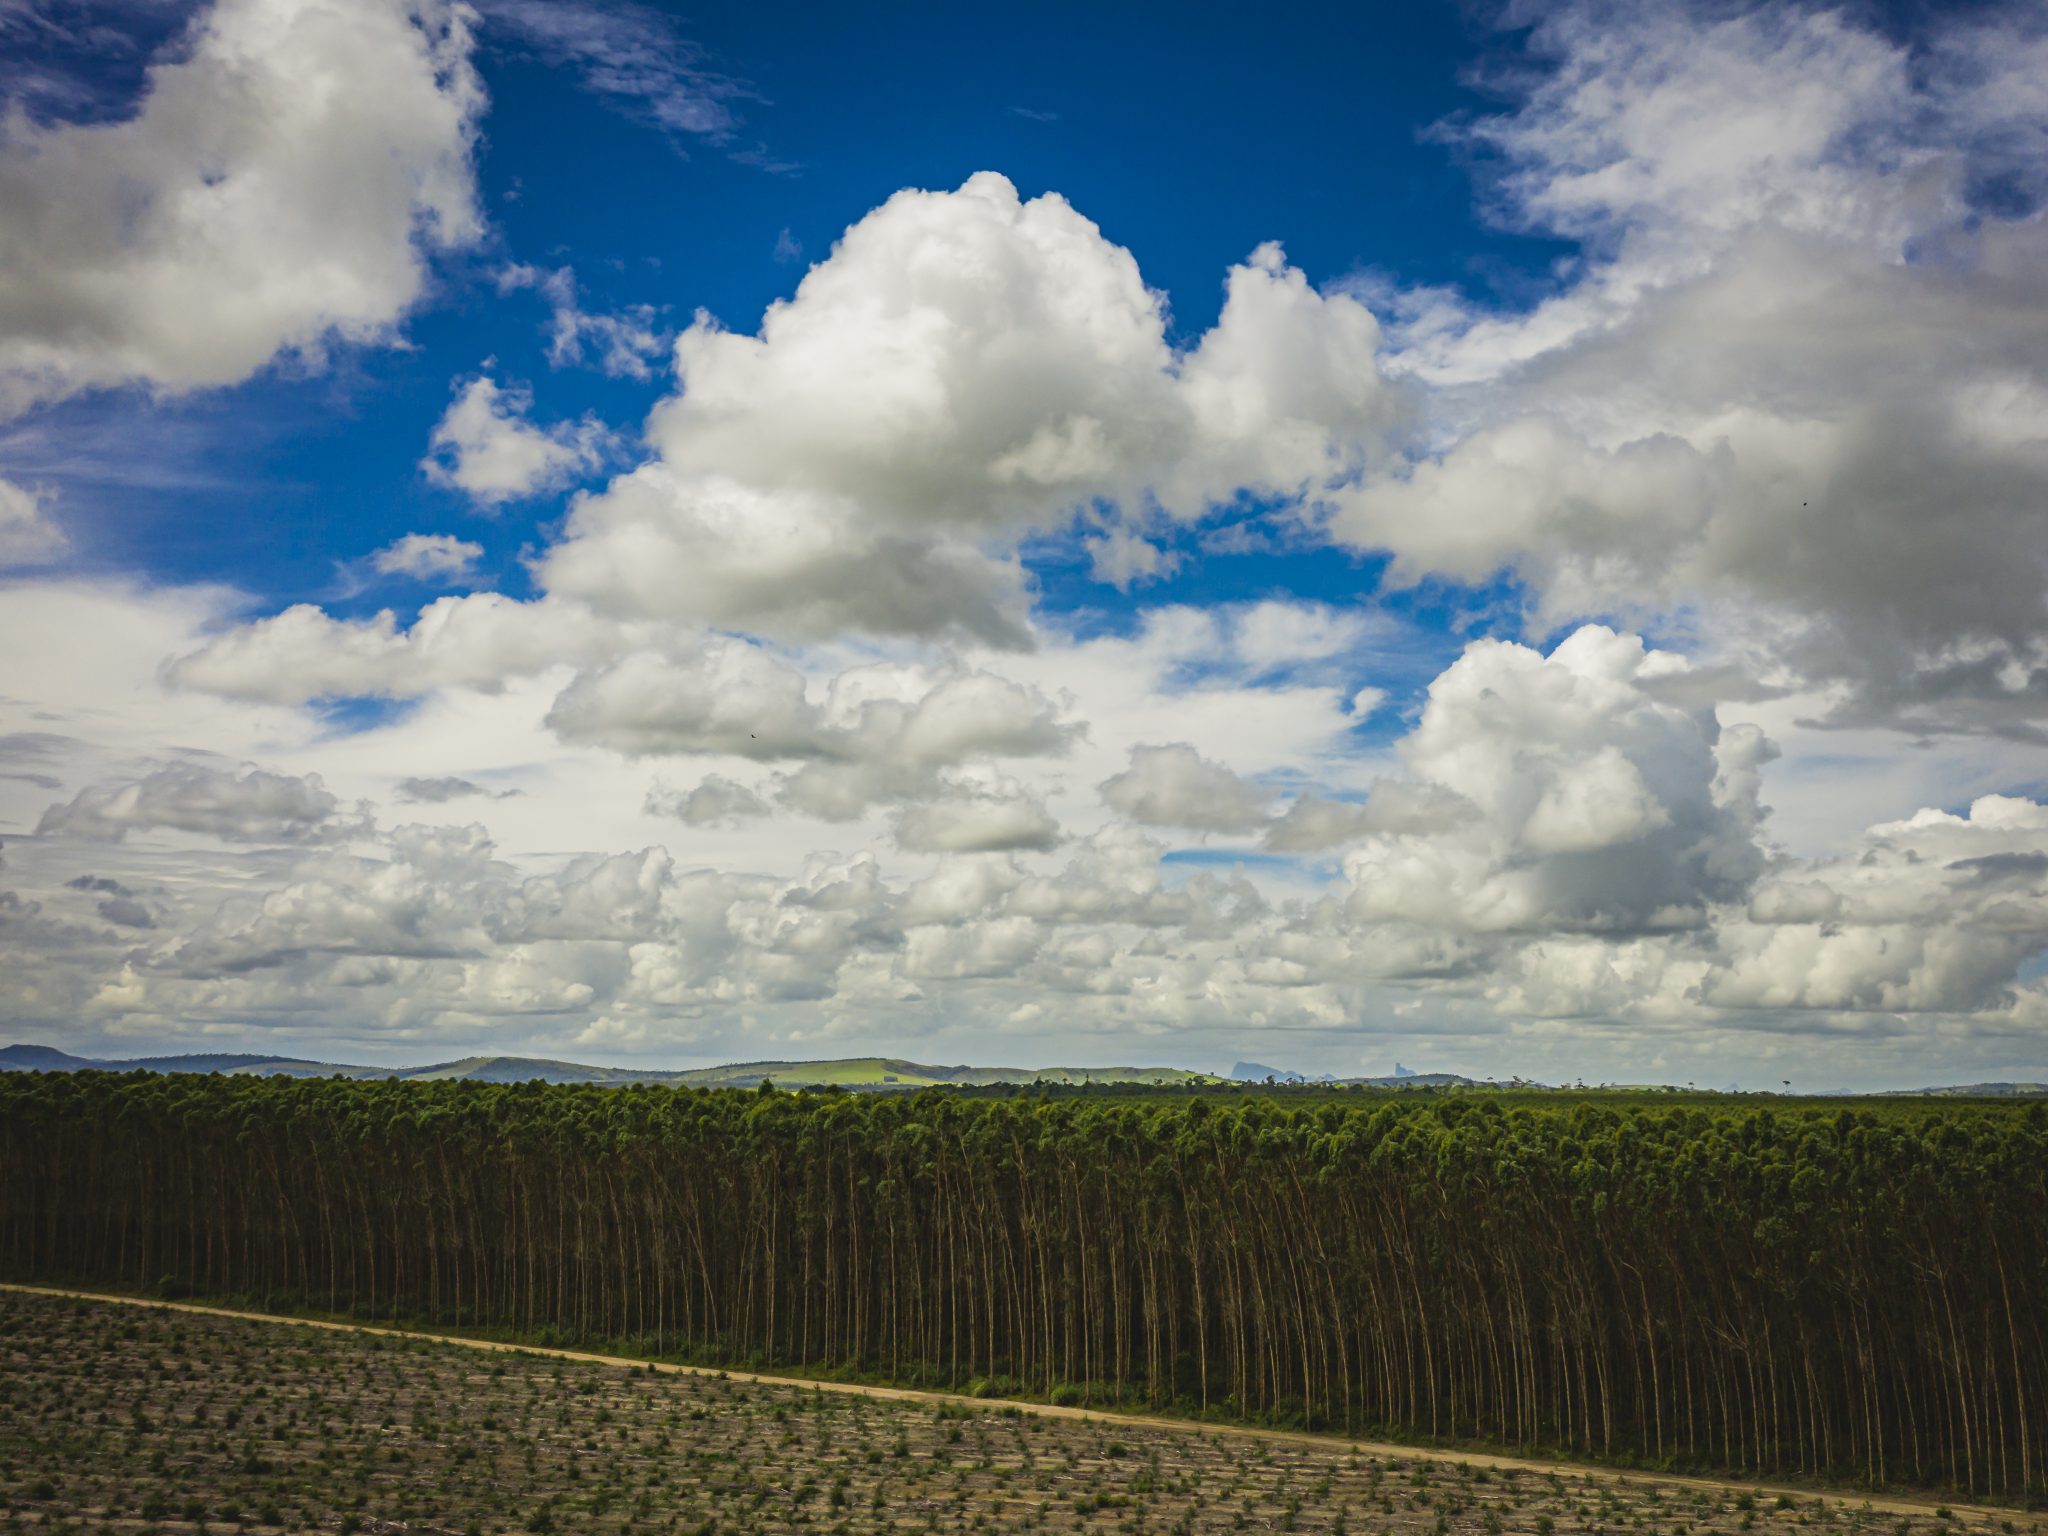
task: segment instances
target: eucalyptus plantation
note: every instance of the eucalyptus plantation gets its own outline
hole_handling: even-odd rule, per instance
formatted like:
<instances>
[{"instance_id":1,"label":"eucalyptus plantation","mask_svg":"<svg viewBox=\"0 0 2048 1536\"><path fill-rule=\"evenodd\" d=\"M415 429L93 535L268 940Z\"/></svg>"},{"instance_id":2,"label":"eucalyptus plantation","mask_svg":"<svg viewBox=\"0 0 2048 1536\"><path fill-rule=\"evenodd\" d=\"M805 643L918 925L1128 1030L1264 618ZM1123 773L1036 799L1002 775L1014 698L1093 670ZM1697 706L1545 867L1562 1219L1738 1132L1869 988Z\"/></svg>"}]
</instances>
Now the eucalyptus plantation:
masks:
<instances>
[{"instance_id":1,"label":"eucalyptus plantation","mask_svg":"<svg viewBox=\"0 0 2048 1536\"><path fill-rule=\"evenodd\" d=\"M1486 1441L1639 1462L2017 1494L2044 1486L2048 1433L2048 1117L2038 1105L1795 1107L1501 1096L857 1095L90 1074L0 1077L0 1268L12 1279L158 1287L680 1358L1446 1441Z\"/></svg>"}]
</instances>

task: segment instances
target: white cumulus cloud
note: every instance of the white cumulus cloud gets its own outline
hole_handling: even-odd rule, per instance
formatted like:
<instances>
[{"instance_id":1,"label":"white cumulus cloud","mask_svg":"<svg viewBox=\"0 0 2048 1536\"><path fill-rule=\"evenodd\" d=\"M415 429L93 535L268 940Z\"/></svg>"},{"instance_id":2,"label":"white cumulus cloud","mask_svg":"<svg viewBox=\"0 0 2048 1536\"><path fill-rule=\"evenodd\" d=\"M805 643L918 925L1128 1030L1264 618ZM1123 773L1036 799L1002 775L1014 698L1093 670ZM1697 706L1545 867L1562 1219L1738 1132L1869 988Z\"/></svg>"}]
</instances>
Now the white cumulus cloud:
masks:
<instances>
[{"instance_id":1,"label":"white cumulus cloud","mask_svg":"<svg viewBox=\"0 0 2048 1536\"><path fill-rule=\"evenodd\" d=\"M429 535L412 533L377 551L370 557L373 568L382 574L407 576L421 581L456 580L467 577L483 553L482 545L450 535Z\"/></svg>"},{"instance_id":2,"label":"white cumulus cloud","mask_svg":"<svg viewBox=\"0 0 2048 1536\"><path fill-rule=\"evenodd\" d=\"M757 762L798 764L778 781L776 796L788 807L829 820L852 819L877 802L929 795L943 770L995 759L1056 756L1065 752L1078 731L1060 718L1056 704L1035 690L987 672L959 671L935 675L919 670L874 665L838 673L815 697L804 673L757 646L725 640L682 657L643 652L578 676L554 702L547 723L565 741L608 747L627 756L724 755Z\"/></svg>"},{"instance_id":3,"label":"white cumulus cloud","mask_svg":"<svg viewBox=\"0 0 2048 1536\"><path fill-rule=\"evenodd\" d=\"M95 785L45 812L37 828L38 835L61 835L119 841L132 831L168 830L200 834L240 843L305 843L350 835L364 830L362 822L342 816L339 799L325 789L318 775L299 777L254 769L236 772L193 764L172 764L133 781Z\"/></svg>"},{"instance_id":4,"label":"white cumulus cloud","mask_svg":"<svg viewBox=\"0 0 2048 1536\"><path fill-rule=\"evenodd\" d=\"M1657 681L1687 666L1676 654L1648 650L1639 639L1589 625L1546 654L1513 643L1478 641L1432 684L1417 728L1398 746L1415 820L1373 831L1345 856L1349 912L1361 922L1404 922L1478 931L1595 929L1627 932L1703 925L1715 904L1741 899L1761 867L1753 775L1742 774L1761 744L1749 734L1728 738L1737 774L1723 776L1722 734L1711 710L1688 710L1659 699Z\"/></svg>"},{"instance_id":5,"label":"white cumulus cloud","mask_svg":"<svg viewBox=\"0 0 2048 1536\"><path fill-rule=\"evenodd\" d=\"M1128 768L1099 785L1104 802L1139 823L1227 833L1251 831L1265 822L1271 797L1223 764L1205 758L1186 743L1134 746Z\"/></svg>"},{"instance_id":6,"label":"white cumulus cloud","mask_svg":"<svg viewBox=\"0 0 2048 1536\"><path fill-rule=\"evenodd\" d=\"M464 384L435 428L423 467L432 480L462 491L482 506L493 507L557 489L600 464L609 450L610 433L593 419L541 427L530 422L531 392L519 387L501 387L486 375Z\"/></svg>"},{"instance_id":7,"label":"white cumulus cloud","mask_svg":"<svg viewBox=\"0 0 2048 1536\"><path fill-rule=\"evenodd\" d=\"M689 791L683 792L657 787L649 792L645 804L646 815L662 817L673 817L691 826L728 826L769 815L771 807L754 790L745 785L719 774L709 774Z\"/></svg>"},{"instance_id":8,"label":"white cumulus cloud","mask_svg":"<svg viewBox=\"0 0 2048 1536\"><path fill-rule=\"evenodd\" d=\"M1061 840L1061 829L1041 800L1024 793L953 789L927 802L906 807L895 820L894 835L898 846L910 851L952 853L978 853L1014 850L1048 850Z\"/></svg>"}]
</instances>

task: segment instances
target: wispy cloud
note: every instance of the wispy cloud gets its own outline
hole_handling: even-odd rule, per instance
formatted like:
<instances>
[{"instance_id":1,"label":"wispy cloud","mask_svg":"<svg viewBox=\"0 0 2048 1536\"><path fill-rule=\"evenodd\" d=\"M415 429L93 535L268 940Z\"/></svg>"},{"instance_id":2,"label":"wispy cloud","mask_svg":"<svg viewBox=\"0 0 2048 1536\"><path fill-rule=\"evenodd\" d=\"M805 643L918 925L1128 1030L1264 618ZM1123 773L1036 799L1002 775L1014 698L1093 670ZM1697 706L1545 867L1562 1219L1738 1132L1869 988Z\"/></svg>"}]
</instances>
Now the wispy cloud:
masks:
<instances>
[{"instance_id":1,"label":"wispy cloud","mask_svg":"<svg viewBox=\"0 0 2048 1536\"><path fill-rule=\"evenodd\" d=\"M120 116L132 109L147 59L190 21L197 7L188 0L0 0L0 98L9 108L20 106L38 121L89 122Z\"/></svg>"},{"instance_id":2,"label":"wispy cloud","mask_svg":"<svg viewBox=\"0 0 2048 1536\"><path fill-rule=\"evenodd\" d=\"M743 121L738 104L766 100L748 83L713 68L702 48L680 34L668 15L630 0L479 0L487 35L514 41L553 65L577 70L584 87L617 109L676 137L689 137L717 146L736 159L777 171L793 168L770 156L765 146L737 141Z\"/></svg>"},{"instance_id":3,"label":"wispy cloud","mask_svg":"<svg viewBox=\"0 0 2048 1536\"><path fill-rule=\"evenodd\" d=\"M671 346L674 334L662 325L656 307L637 303L609 313L582 308L577 280L571 268L544 269L524 264L510 264L498 272L496 280L500 294L529 289L539 292L551 305L549 361L558 368L588 362L610 376L645 379L651 376L650 359L659 358Z\"/></svg>"}]
</instances>

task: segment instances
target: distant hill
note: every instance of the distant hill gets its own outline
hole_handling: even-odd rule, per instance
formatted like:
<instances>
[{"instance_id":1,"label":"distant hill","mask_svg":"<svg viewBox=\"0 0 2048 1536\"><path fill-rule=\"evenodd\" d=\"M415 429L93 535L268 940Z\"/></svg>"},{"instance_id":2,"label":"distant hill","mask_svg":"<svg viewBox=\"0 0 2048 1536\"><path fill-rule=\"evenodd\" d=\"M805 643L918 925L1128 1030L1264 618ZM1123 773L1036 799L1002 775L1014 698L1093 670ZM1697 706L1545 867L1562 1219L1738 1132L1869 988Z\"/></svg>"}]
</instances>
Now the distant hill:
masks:
<instances>
[{"instance_id":1,"label":"distant hill","mask_svg":"<svg viewBox=\"0 0 2048 1536\"><path fill-rule=\"evenodd\" d=\"M54 1048L30 1044L15 1044L0 1049L0 1069L28 1071L64 1071L95 1067L98 1063L70 1055Z\"/></svg>"},{"instance_id":2,"label":"distant hill","mask_svg":"<svg viewBox=\"0 0 2048 1536\"><path fill-rule=\"evenodd\" d=\"M102 1070L270 1075L373 1077L407 1075L401 1072L252 1053L195 1053L120 1059L83 1058L50 1047L28 1044L0 1047L0 1070L43 1071Z\"/></svg>"},{"instance_id":3,"label":"distant hill","mask_svg":"<svg viewBox=\"0 0 2048 1536\"><path fill-rule=\"evenodd\" d=\"M1921 1088L1913 1090L1896 1090L1891 1096L1982 1097L2035 1097L2048 1096L2048 1083L2020 1082L1988 1082L1976 1084Z\"/></svg>"},{"instance_id":4,"label":"distant hill","mask_svg":"<svg viewBox=\"0 0 2048 1536\"><path fill-rule=\"evenodd\" d=\"M974 1086L1035 1082L1155 1085L1218 1081L1211 1075L1170 1067L1056 1067L1036 1069L930 1065L892 1058L869 1057L822 1061L759 1061L688 1070L636 1070L514 1056L481 1056L410 1068L387 1068L246 1053L169 1055L127 1059L84 1058L40 1044L0 1046L0 1070L59 1072L89 1070L215 1073L264 1076L380 1078L411 1080L463 1080L505 1083L533 1081L623 1086L635 1083L676 1086L752 1088L767 1080L788 1087L835 1086L884 1089L953 1085Z\"/></svg>"}]
</instances>

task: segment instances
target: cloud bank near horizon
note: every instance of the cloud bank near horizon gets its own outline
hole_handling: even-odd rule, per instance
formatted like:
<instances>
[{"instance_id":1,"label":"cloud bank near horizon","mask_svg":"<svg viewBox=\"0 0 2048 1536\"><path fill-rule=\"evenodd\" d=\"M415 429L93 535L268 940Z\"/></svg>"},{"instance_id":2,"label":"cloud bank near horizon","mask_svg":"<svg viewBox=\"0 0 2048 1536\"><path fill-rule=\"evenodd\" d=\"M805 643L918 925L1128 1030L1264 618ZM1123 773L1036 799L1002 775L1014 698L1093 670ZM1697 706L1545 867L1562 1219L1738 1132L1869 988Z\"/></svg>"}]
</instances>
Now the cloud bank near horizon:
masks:
<instances>
[{"instance_id":1,"label":"cloud bank near horizon","mask_svg":"<svg viewBox=\"0 0 2048 1536\"><path fill-rule=\"evenodd\" d=\"M1475 156L1487 216L1578 252L1521 308L1350 273L1315 282L1271 242L1225 270L1215 323L1187 334L1132 254L1056 191L1028 197L996 172L887 197L745 330L700 310L671 332L640 311L615 373L661 391L641 422L546 416L517 376L489 363L450 378L442 416L419 423L419 471L480 519L558 497L510 573L457 533L406 533L351 568L415 586L410 609L259 597L68 567L60 502L0 479L0 816L0 1017L56 1043L251 1041L691 1058L898 1051L1216 1062L1246 1054L1353 1072L1403 1058L1534 1077L1826 1078L1895 1084L2048 1065L2048 811L2038 756L2048 721L2048 264L2048 30L1993 10L1906 45L1830 10L1656 7L1622 18L1571 5L1532 29L1509 107L1444 129ZM468 11L426 3L219 0L153 70L131 121L10 124L0 136L1 411L33 424L54 402L120 387L179 397L401 341L452 250L494 240L473 181L485 100ZM1226 542L1308 551L1360 573L1351 594L1202 595L1200 568ZM491 304L540 288L609 354L565 267L487 282ZM1125 604L1120 624L1047 596L1055 566ZM723 106L687 131L724 144L735 121Z\"/></svg>"}]
</instances>

